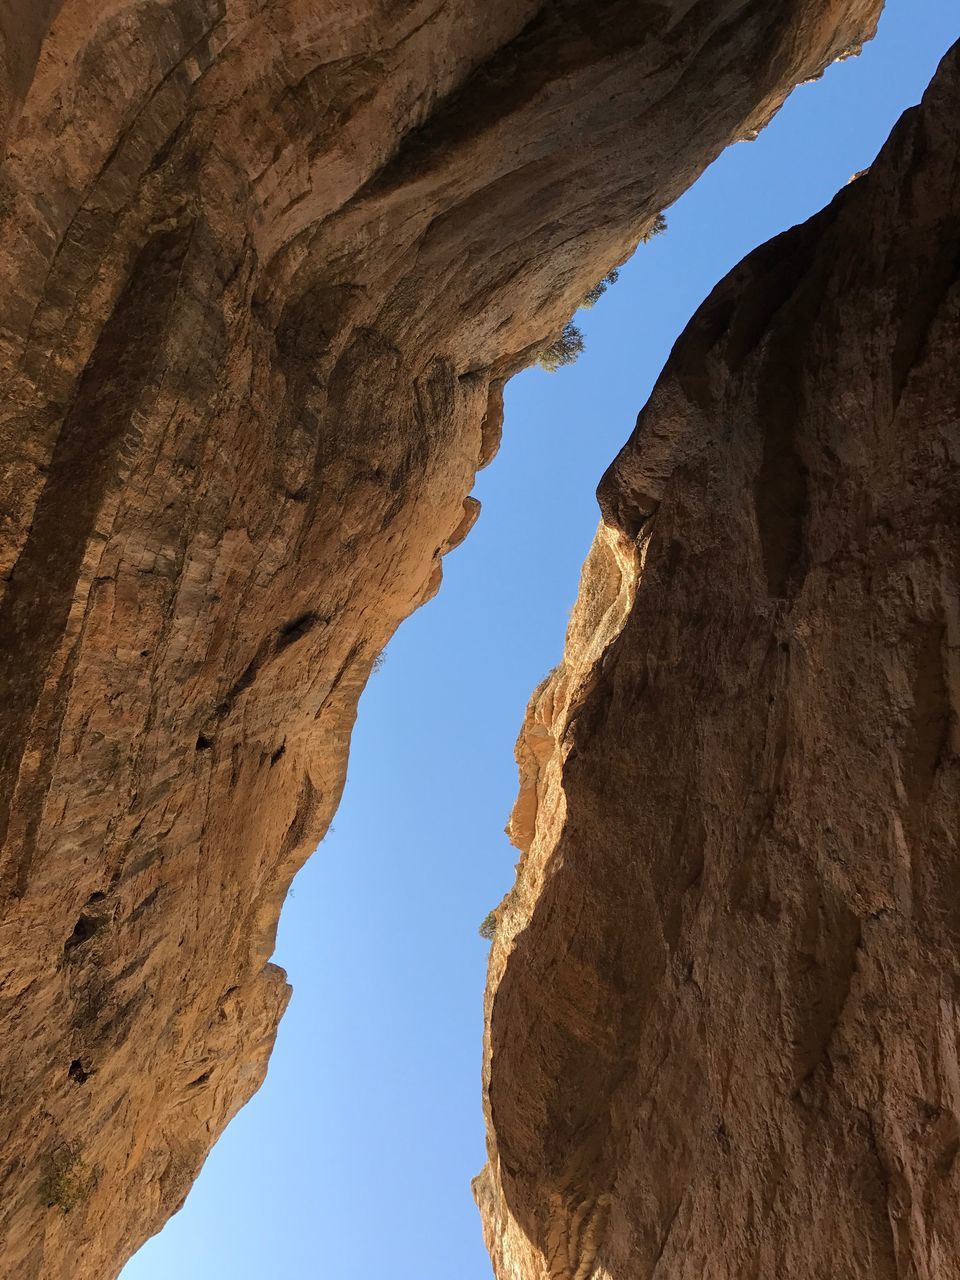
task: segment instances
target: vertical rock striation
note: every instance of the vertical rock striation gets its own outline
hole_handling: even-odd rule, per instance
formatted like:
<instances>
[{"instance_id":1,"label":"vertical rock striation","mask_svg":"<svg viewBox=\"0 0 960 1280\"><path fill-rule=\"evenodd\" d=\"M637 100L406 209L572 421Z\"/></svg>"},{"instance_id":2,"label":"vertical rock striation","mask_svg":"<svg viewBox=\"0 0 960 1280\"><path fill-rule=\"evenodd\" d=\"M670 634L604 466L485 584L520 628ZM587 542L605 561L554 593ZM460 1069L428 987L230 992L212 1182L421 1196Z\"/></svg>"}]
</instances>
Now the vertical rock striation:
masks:
<instances>
[{"instance_id":1,"label":"vertical rock striation","mask_svg":"<svg viewBox=\"0 0 960 1280\"><path fill-rule=\"evenodd\" d=\"M496 449L501 384L566 320L577 301L728 142L758 130L792 87L871 34L881 0L503 0L3 0L0 4L0 277L0 841L0 1273L18 1280L105 1280L180 1203L217 1133L260 1083L288 987L269 961L280 906L291 877L323 832L339 797L356 699L376 654L401 619L438 588L441 556L470 526L472 477Z\"/></svg>"},{"instance_id":2,"label":"vertical rock striation","mask_svg":"<svg viewBox=\"0 0 960 1280\"><path fill-rule=\"evenodd\" d=\"M499 1280L768 1280L772 1277L943 1280L960 1275L960 847L960 45L947 55L921 106L905 114L875 164L818 216L755 251L714 290L678 341L632 436L599 486L603 521L586 568L562 666L534 695L518 748L522 787L511 830L523 852L516 886L500 909L488 991L487 1092L491 1161L475 1186Z\"/></svg>"}]
</instances>

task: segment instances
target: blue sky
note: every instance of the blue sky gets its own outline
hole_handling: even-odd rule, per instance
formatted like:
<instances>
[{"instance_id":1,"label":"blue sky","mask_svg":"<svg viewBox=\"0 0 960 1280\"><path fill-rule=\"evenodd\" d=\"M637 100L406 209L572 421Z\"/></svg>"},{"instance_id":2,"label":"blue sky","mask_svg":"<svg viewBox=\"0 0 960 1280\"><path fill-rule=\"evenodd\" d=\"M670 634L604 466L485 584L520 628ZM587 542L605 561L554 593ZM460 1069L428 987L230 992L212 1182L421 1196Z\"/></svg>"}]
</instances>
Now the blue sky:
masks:
<instances>
[{"instance_id":1,"label":"blue sky","mask_svg":"<svg viewBox=\"0 0 960 1280\"><path fill-rule=\"evenodd\" d=\"M474 489L484 508L468 542L446 559L442 593L401 627L362 699L344 800L326 841L300 874L283 916L276 955L295 987L265 1086L215 1147L183 1211L125 1267L122 1280L384 1280L482 1280L491 1274L468 1184L485 1159L479 1079L486 949L476 927L511 884L515 854L502 832L516 789L513 744L529 693L558 658L581 567L597 522L595 483L630 431L674 340L713 285L753 247L823 207L852 174L870 164L902 110L918 100L943 53L960 34L956 0L890 0L876 42L795 94L758 141L730 148L668 215L669 231L639 251L597 307L578 316L588 347L578 363L553 375L531 369L508 385L503 448Z\"/></svg>"}]
</instances>

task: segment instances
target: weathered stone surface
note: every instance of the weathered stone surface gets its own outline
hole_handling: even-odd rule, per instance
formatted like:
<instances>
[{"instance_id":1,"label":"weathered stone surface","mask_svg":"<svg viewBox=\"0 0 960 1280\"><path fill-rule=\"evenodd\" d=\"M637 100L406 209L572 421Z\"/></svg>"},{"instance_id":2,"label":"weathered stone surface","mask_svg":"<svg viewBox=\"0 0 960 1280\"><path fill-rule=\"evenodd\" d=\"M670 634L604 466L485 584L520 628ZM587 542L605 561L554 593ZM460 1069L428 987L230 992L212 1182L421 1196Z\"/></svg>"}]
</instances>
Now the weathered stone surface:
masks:
<instances>
[{"instance_id":1,"label":"weathered stone surface","mask_svg":"<svg viewBox=\"0 0 960 1280\"><path fill-rule=\"evenodd\" d=\"M7 147L0 179L0 583L0 1232L3 1274L22 1280L102 1280L178 1206L219 1129L259 1084L288 988L268 960L285 887L324 829L338 800L356 699L376 654L399 621L439 586L441 557L477 514L466 499L477 467L496 450L501 383L566 320L576 302L726 143L758 129L792 85L870 35L881 0L506 0L497 4L444 0L5 0L0 5L0 106ZM84 1192L69 1213L45 1206L65 1168Z\"/></svg>"},{"instance_id":2,"label":"weathered stone surface","mask_svg":"<svg viewBox=\"0 0 960 1280\"><path fill-rule=\"evenodd\" d=\"M501 908L490 973L487 1077L491 1162L475 1186L499 1280L744 1280L748 1277L947 1280L960 1274L960 848L960 46L947 56L921 107L905 114L877 162L817 217L757 250L715 289L678 342L635 431L599 487L603 521L586 569L562 667L534 694L518 748L522 789L511 829L523 852L516 886Z\"/></svg>"}]
</instances>

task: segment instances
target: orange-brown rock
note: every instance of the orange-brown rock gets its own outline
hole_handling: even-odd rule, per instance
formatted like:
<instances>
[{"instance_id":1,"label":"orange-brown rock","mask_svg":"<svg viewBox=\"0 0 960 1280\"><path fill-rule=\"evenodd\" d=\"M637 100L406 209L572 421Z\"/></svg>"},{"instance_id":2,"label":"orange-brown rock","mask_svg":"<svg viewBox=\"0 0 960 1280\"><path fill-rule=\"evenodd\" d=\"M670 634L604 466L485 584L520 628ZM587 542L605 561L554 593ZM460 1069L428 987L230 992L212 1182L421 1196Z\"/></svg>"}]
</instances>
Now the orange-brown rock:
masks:
<instances>
[{"instance_id":1,"label":"orange-brown rock","mask_svg":"<svg viewBox=\"0 0 960 1280\"><path fill-rule=\"evenodd\" d=\"M470 528L473 473L496 450L501 386L566 320L577 301L728 142L759 129L790 88L871 34L881 0L457 0L6 0L0 7L0 124L6 147L0 179L0 838L0 1272L18 1280L104 1280L178 1206L221 1127L260 1083L288 987L268 958L288 881L323 832L338 800L357 697L375 656L399 621L439 586L441 554Z\"/></svg>"},{"instance_id":2,"label":"orange-brown rock","mask_svg":"<svg viewBox=\"0 0 960 1280\"><path fill-rule=\"evenodd\" d=\"M757 250L714 290L678 342L632 435L599 487L603 521L586 567L562 666L534 695L518 748L522 790L511 830L523 852L516 886L500 909L490 973L487 1078L491 1161L475 1186L499 1280L835 1280L949 1280L960 1275L960 454L960 45L947 56L921 107L905 114L875 165L814 219Z\"/></svg>"}]
</instances>

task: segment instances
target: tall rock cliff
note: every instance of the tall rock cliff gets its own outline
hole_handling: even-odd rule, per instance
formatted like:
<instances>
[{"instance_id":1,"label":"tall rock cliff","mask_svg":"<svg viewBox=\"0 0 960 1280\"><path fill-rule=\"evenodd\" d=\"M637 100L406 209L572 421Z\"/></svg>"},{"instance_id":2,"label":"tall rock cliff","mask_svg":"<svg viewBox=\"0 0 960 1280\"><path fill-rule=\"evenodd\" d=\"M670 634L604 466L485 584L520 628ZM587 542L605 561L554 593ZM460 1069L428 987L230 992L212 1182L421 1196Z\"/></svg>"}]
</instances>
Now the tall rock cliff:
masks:
<instances>
[{"instance_id":1,"label":"tall rock cliff","mask_svg":"<svg viewBox=\"0 0 960 1280\"><path fill-rule=\"evenodd\" d=\"M500 908L488 990L487 1092L491 1161L475 1186L499 1280L827 1280L949 1280L960 1275L960 270L960 45L947 56L921 107L905 114L871 171L850 184L822 214L757 250L714 290L680 338L632 436L599 486L603 521L587 564L562 666L533 696L518 749L522 786L511 830L523 852L516 886Z\"/></svg>"},{"instance_id":2,"label":"tall rock cliff","mask_svg":"<svg viewBox=\"0 0 960 1280\"><path fill-rule=\"evenodd\" d=\"M501 383L562 326L576 302L727 143L758 130L792 86L871 35L881 0L269 0L7 0L0 8L0 120L6 148L0 179L0 838L0 1273L18 1280L106 1280L180 1203L220 1128L260 1084L288 987L268 958L288 882L323 832L338 800L357 697L377 653L400 620L438 588L441 557L470 527L474 473L496 450Z\"/></svg>"}]
</instances>

